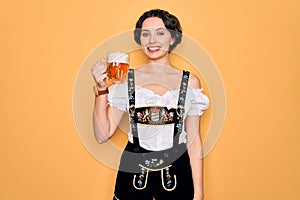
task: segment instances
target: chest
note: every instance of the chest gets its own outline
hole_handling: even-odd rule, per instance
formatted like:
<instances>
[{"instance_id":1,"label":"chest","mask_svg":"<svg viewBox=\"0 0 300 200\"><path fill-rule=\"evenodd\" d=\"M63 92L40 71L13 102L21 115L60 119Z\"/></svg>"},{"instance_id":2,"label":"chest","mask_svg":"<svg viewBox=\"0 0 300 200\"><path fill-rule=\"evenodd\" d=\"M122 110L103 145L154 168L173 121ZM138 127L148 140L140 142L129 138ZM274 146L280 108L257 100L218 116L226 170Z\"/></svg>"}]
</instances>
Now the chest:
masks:
<instances>
[{"instance_id":1,"label":"chest","mask_svg":"<svg viewBox=\"0 0 300 200\"><path fill-rule=\"evenodd\" d=\"M164 107L173 108L177 106L179 95L179 90L169 90L162 88L157 88L161 90L155 90L155 92L153 91L154 87L143 87L137 86L135 92L136 99L135 102L136 107L153 106L160 106Z\"/></svg>"}]
</instances>

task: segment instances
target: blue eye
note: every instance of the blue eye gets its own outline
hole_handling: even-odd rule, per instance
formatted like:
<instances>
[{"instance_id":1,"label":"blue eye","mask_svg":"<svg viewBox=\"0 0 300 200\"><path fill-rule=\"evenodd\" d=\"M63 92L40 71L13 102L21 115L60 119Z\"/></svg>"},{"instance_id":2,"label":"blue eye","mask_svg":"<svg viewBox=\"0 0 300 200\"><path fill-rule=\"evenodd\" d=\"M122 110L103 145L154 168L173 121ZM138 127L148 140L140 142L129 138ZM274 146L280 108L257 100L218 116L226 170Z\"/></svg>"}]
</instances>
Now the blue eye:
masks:
<instances>
[{"instance_id":1,"label":"blue eye","mask_svg":"<svg viewBox=\"0 0 300 200\"><path fill-rule=\"evenodd\" d=\"M163 32L158 32L157 35L160 36L164 36L165 33Z\"/></svg>"},{"instance_id":2,"label":"blue eye","mask_svg":"<svg viewBox=\"0 0 300 200\"><path fill-rule=\"evenodd\" d=\"M143 38L144 37L148 37L150 35L147 33L142 33Z\"/></svg>"}]
</instances>

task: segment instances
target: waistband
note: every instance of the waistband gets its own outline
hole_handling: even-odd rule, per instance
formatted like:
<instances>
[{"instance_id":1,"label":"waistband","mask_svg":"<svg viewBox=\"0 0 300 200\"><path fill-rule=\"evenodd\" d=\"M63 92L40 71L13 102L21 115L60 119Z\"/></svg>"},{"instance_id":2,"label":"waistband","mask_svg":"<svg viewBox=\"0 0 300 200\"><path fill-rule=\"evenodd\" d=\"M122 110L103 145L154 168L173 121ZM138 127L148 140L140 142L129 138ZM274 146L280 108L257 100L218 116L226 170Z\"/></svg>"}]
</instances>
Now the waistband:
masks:
<instances>
[{"instance_id":1,"label":"waistband","mask_svg":"<svg viewBox=\"0 0 300 200\"><path fill-rule=\"evenodd\" d=\"M161 169L168 166L178 159L183 156L184 158L187 154L187 150L186 145L185 143L179 144L172 148L160 151L153 151L147 150L130 142L128 142L122 155L120 167L120 169L129 172L136 172L136 170L140 170L141 165L152 170Z\"/></svg>"}]
</instances>

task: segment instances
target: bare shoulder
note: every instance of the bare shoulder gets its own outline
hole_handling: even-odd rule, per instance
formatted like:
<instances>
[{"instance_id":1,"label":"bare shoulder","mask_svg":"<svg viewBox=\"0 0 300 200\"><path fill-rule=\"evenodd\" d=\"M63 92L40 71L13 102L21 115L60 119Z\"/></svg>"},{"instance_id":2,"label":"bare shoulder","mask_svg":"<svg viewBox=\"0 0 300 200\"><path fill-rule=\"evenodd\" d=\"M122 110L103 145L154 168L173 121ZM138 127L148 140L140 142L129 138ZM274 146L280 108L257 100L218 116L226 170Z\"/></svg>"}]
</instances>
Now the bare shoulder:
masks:
<instances>
[{"instance_id":1,"label":"bare shoulder","mask_svg":"<svg viewBox=\"0 0 300 200\"><path fill-rule=\"evenodd\" d=\"M195 75L192 73L190 73L189 83L189 87L195 89L201 88L201 84L199 78Z\"/></svg>"}]
</instances>

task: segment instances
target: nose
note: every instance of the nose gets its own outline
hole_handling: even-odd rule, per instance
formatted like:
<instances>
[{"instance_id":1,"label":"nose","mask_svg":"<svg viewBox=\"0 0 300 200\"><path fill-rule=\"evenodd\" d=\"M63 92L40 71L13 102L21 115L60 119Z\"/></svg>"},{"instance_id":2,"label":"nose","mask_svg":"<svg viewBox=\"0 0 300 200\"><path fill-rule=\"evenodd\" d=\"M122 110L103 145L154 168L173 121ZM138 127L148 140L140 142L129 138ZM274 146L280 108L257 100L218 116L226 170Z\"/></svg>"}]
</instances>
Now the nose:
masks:
<instances>
[{"instance_id":1,"label":"nose","mask_svg":"<svg viewBox=\"0 0 300 200\"><path fill-rule=\"evenodd\" d=\"M155 34L150 34L149 41L150 45L151 44L155 43L156 39Z\"/></svg>"}]
</instances>

